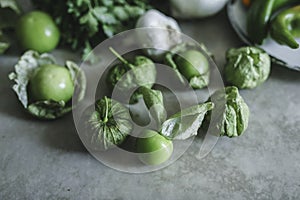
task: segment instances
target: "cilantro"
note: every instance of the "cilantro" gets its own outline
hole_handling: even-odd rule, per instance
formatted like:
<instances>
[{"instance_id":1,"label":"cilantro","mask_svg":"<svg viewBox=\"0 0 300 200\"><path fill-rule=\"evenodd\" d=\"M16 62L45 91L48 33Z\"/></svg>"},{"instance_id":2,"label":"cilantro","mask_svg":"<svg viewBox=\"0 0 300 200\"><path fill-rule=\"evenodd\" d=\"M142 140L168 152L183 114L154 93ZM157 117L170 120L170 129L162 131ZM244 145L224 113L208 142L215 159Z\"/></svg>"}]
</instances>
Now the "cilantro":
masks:
<instances>
[{"instance_id":1,"label":"cilantro","mask_svg":"<svg viewBox=\"0 0 300 200\"><path fill-rule=\"evenodd\" d=\"M3 33L4 29L6 29L10 28L14 26L17 19L17 14L20 14L21 12L20 8L17 3L16 0L0 0L0 54L2 54L9 48L10 44L7 40Z\"/></svg>"},{"instance_id":2,"label":"cilantro","mask_svg":"<svg viewBox=\"0 0 300 200\"><path fill-rule=\"evenodd\" d=\"M74 50L80 49L84 59L86 55L89 55L90 50L107 37L111 37L116 34L122 31L134 28L136 20L148 9L150 8L148 0L63 0L32 0L35 7L51 14L60 28L62 35L62 44L70 47Z\"/></svg>"}]
</instances>

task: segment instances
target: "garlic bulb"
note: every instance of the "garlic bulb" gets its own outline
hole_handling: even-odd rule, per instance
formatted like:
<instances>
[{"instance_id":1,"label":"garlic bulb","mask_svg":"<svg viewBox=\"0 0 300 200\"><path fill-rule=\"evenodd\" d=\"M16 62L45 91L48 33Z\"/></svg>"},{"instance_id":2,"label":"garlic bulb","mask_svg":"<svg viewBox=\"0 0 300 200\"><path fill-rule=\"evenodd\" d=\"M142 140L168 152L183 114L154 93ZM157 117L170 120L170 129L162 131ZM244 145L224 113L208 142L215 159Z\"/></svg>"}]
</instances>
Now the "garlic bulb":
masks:
<instances>
[{"instance_id":1,"label":"garlic bulb","mask_svg":"<svg viewBox=\"0 0 300 200\"><path fill-rule=\"evenodd\" d=\"M175 45L182 42L181 33L180 27L176 21L172 18L167 16L160 12L153 9L148 11L137 20L136 28L150 28L145 31L138 31L138 38L145 48L145 53L150 57L155 60L160 60L165 53L166 50L169 50Z\"/></svg>"}]
</instances>

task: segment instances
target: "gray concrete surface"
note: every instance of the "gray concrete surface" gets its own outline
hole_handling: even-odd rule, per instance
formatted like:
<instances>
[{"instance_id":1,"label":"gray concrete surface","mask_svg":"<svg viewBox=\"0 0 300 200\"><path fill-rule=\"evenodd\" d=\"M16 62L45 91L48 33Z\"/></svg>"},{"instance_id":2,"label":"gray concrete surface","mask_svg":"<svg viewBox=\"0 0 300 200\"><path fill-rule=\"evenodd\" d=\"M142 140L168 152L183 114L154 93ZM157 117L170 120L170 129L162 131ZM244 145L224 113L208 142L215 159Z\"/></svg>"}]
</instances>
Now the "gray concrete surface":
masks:
<instances>
[{"instance_id":1,"label":"gray concrete surface","mask_svg":"<svg viewBox=\"0 0 300 200\"><path fill-rule=\"evenodd\" d=\"M300 94L299 90L300 82L300 73L277 66L273 66L271 75L268 81L257 89L240 91L251 109L249 128L243 136L233 139L221 138L211 153L202 160L197 160L195 154L199 149L201 140L196 138L193 144L185 154L173 164L162 170L145 174L129 174L116 171L105 166L96 160L86 151L79 138L74 127L71 114L57 121L39 121L32 118L24 112L11 89L7 75L11 70L17 58L0 56L0 200L26 199L30 200L61 199L103 199L107 200L144 199L203 199L207 200L278 199L300 199ZM225 62L224 55L228 48L242 45L226 19L226 13L222 12L213 18L180 23L184 32L199 41L204 42L215 55L218 66L222 66Z\"/></svg>"}]
</instances>

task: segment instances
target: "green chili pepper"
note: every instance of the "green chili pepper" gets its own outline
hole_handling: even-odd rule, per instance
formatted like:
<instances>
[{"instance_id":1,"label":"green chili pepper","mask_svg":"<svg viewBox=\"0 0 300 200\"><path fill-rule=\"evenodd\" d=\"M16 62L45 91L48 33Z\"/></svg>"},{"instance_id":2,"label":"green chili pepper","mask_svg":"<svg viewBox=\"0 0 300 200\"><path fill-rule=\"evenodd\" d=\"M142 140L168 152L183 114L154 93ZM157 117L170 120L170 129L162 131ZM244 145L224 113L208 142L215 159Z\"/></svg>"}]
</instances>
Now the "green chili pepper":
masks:
<instances>
[{"instance_id":1,"label":"green chili pepper","mask_svg":"<svg viewBox=\"0 0 300 200\"><path fill-rule=\"evenodd\" d=\"M295 4L300 2L300 0L275 0L272 10L272 14L276 12L284 7Z\"/></svg>"},{"instance_id":2,"label":"green chili pepper","mask_svg":"<svg viewBox=\"0 0 300 200\"><path fill-rule=\"evenodd\" d=\"M252 4L247 14L247 30L249 38L253 43L262 44L263 41L266 37L268 33L268 26L272 15L279 10L284 7L290 5L294 3L299 3L300 1L300 0L255 0Z\"/></svg>"},{"instance_id":3,"label":"green chili pepper","mask_svg":"<svg viewBox=\"0 0 300 200\"><path fill-rule=\"evenodd\" d=\"M289 46L290 47L294 49L298 48L300 46L299 45L295 39L295 37L300 37L300 5L293 7L285 10L278 14L274 20L272 21L271 30L270 28L271 37L280 44Z\"/></svg>"},{"instance_id":4,"label":"green chili pepper","mask_svg":"<svg viewBox=\"0 0 300 200\"><path fill-rule=\"evenodd\" d=\"M251 41L255 43L261 44L264 39L267 35L268 29L267 30L267 25L271 16L272 12L272 10L275 0L255 0L249 10L247 16L247 29L248 35Z\"/></svg>"}]
</instances>

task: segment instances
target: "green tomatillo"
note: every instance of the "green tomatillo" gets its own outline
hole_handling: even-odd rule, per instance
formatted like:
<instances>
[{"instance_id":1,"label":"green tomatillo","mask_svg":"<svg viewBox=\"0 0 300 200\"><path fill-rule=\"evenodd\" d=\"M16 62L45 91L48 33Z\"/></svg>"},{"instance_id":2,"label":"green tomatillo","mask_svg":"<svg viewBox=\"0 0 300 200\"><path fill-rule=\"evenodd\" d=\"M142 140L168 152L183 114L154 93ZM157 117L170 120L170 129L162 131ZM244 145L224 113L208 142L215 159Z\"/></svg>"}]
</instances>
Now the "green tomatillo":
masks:
<instances>
[{"instance_id":1,"label":"green tomatillo","mask_svg":"<svg viewBox=\"0 0 300 200\"><path fill-rule=\"evenodd\" d=\"M233 48L229 49L226 53L227 62L225 66L225 75L226 81L230 84L235 86L241 89L251 89L256 87L266 81L269 76L271 68L271 60L269 55L261 49L250 46L238 48L237 49Z\"/></svg>"},{"instance_id":2,"label":"green tomatillo","mask_svg":"<svg viewBox=\"0 0 300 200\"><path fill-rule=\"evenodd\" d=\"M73 94L74 90L74 85L70 73L67 68L58 65L52 64L47 64L49 65L44 65L36 69L30 80L29 89L30 94L31 94L33 99L37 101L47 100L62 101L66 102L70 100Z\"/></svg>"},{"instance_id":3,"label":"green tomatillo","mask_svg":"<svg viewBox=\"0 0 300 200\"><path fill-rule=\"evenodd\" d=\"M195 50L187 50L180 55L175 58L175 62L178 64L178 68L181 73L189 80L193 77L195 76L199 76L206 73L209 69L209 65L208 61L204 55L200 52Z\"/></svg>"},{"instance_id":4,"label":"green tomatillo","mask_svg":"<svg viewBox=\"0 0 300 200\"><path fill-rule=\"evenodd\" d=\"M52 18L48 14L41 11L32 11L22 16L19 20L16 27L16 31L18 39L22 47L26 50L31 49L39 52L40 53L48 52L54 49L58 45L60 38L60 32L58 28Z\"/></svg>"},{"instance_id":5,"label":"green tomatillo","mask_svg":"<svg viewBox=\"0 0 300 200\"><path fill-rule=\"evenodd\" d=\"M81 127L84 134L82 139L87 146L91 149L95 151L104 151L115 147L122 144L126 138L131 132L133 127L130 116L129 111L124 105L117 101L107 97L103 97L87 108L83 113L81 117L82 122L83 126Z\"/></svg>"},{"instance_id":6,"label":"green tomatillo","mask_svg":"<svg viewBox=\"0 0 300 200\"><path fill-rule=\"evenodd\" d=\"M71 111L79 102L83 100L85 96L86 86L87 85L85 73L77 64L69 60L66 61L64 66L60 66L52 55L47 53L40 54L35 51L29 50L22 55L14 67L14 71L9 74L8 78L14 82L12 88L26 111L35 117L41 119L52 120L63 116ZM76 95L73 95L75 86L76 88ZM72 103L70 100L72 97Z\"/></svg>"},{"instance_id":7,"label":"green tomatillo","mask_svg":"<svg viewBox=\"0 0 300 200\"><path fill-rule=\"evenodd\" d=\"M110 47L110 51L122 62L118 64L113 66L108 72L106 79L106 81L111 91L118 91L116 92L123 97L117 99L123 102L132 104L137 103L141 95L138 91L134 92L137 89L141 86L148 87L146 88L151 88L156 81L156 76L157 74L156 67L152 60L144 56L135 56L131 62L128 61L112 48ZM132 96L127 99L127 95L132 93L133 91Z\"/></svg>"},{"instance_id":8,"label":"green tomatillo","mask_svg":"<svg viewBox=\"0 0 300 200\"><path fill-rule=\"evenodd\" d=\"M157 132L152 130L145 130L141 135L141 137L137 139L136 147L139 154L139 158L144 164L151 165L158 165L163 163L168 160L171 156L173 151L173 145L172 141L167 139L161 135Z\"/></svg>"},{"instance_id":9,"label":"green tomatillo","mask_svg":"<svg viewBox=\"0 0 300 200\"><path fill-rule=\"evenodd\" d=\"M165 60L166 64L170 66L174 71L179 80L183 83L187 83L194 89L200 89L206 87L209 83L210 71L210 67L208 58L203 54L206 53L210 56L212 56L207 50L205 46L201 44L197 45L188 43L182 43L177 45L169 52L165 56Z\"/></svg>"},{"instance_id":10,"label":"green tomatillo","mask_svg":"<svg viewBox=\"0 0 300 200\"><path fill-rule=\"evenodd\" d=\"M207 123L209 122L216 135L223 136L232 137L236 137L242 135L248 127L250 111L248 106L239 92L238 87L230 86L223 89L219 89L212 94L207 102L213 102L215 106L213 110L208 113L205 118L206 123L205 125L207 128Z\"/></svg>"}]
</instances>

